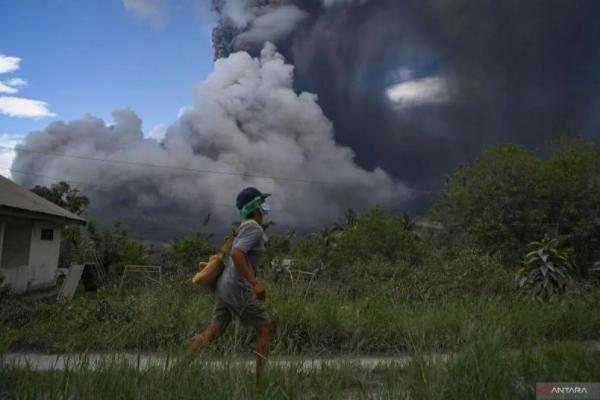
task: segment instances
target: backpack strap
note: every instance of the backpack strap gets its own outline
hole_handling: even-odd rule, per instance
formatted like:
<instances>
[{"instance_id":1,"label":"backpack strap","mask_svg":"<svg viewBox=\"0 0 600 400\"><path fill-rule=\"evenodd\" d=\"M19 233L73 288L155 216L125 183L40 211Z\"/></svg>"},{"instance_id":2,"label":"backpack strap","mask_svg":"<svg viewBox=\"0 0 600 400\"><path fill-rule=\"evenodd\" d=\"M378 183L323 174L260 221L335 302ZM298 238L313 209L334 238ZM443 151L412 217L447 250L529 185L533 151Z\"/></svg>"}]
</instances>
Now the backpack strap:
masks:
<instances>
[{"instance_id":1,"label":"backpack strap","mask_svg":"<svg viewBox=\"0 0 600 400\"><path fill-rule=\"evenodd\" d=\"M239 226L235 231L235 236L237 236L237 235L242 228L243 227L247 225L254 224L255 224L259 226L261 225L256 221L253 219L247 219L239 225Z\"/></svg>"},{"instance_id":2,"label":"backpack strap","mask_svg":"<svg viewBox=\"0 0 600 400\"><path fill-rule=\"evenodd\" d=\"M259 226L261 225L253 219L248 219L243 222L235 229L232 232L226 239L222 246L220 251L224 256L230 254L234 239L239 233L244 226L251 224L255 224Z\"/></svg>"}]
</instances>

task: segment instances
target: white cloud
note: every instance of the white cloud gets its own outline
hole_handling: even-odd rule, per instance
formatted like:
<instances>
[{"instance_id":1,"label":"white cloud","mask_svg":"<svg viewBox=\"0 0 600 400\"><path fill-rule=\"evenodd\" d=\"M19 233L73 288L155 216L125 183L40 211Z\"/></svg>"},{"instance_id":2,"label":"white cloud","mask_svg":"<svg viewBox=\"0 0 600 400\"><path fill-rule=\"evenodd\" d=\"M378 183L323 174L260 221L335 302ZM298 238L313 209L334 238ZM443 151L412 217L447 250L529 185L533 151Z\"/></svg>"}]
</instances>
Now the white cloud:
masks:
<instances>
[{"instance_id":1,"label":"white cloud","mask_svg":"<svg viewBox=\"0 0 600 400\"><path fill-rule=\"evenodd\" d=\"M16 87L26 86L28 83L27 81L21 78L11 78L9 79L4 81L6 84L11 86Z\"/></svg>"},{"instance_id":2,"label":"white cloud","mask_svg":"<svg viewBox=\"0 0 600 400\"><path fill-rule=\"evenodd\" d=\"M13 94L18 92L18 89L17 89L6 84L5 82L1 81L0 82L0 93L2 93Z\"/></svg>"},{"instance_id":3,"label":"white cloud","mask_svg":"<svg viewBox=\"0 0 600 400\"><path fill-rule=\"evenodd\" d=\"M224 13L231 19L238 29L245 29L248 25L256 16L254 13L249 11L247 1L231 0L226 0L224 7Z\"/></svg>"},{"instance_id":4,"label":"white cloud","mask_svg":"<svg viewBox=\"0 0 600 400\"><path fill-rule=\"evenodd\" d=\"M29 118L36 118L53 117L57 115L49 111L47 102L19 97L7 96L0 96L0 113L10 117ZM28 85L28 82L24 79L15 77L0 81L0 93L10 94L14 94L18 92L20 87ZM20 68L21 58L8 56L0 54L0 74L14 72Z\"/></svg>"},{"instance_id":5,"label":"white cloud","mask_svg":"<svg viewBox=\"0 0 600 400\"><path fill-rule=\"evenodd\" d=\"M14 135L6 134L0 134L0 146L7 146L8 148L0 147L0 174L12 180L12 175L10 170L12 166L13 161L16 156L16 151L9 149L13 148L22 142L22 138L18 136Z\"/></svg>"},{"instance_id":6,"label":"white cloud","mask_svg":"<svg viewBox=\"0 0 600 400\"><path fill-rule=\"evenodd\" d=\"M12 94L16 93L20 90L17 88L27 85L27 81L23 79L19 78L11 78L11 79L0 81L0 93L3 93Z\"/></svg>"},{"instance_id":7,"label":"white cloud","mask_svg":"<svg viewBox=\"0 0 600 400\"><path fill-rule=\"evenodd\" d=\"M21 59L17 57L6 56L1 54L0 55L0 73L8 73L13 72L19 69L20 67L20 63Z\"/></svg>"},{"instance_id":8,"label":"white cloud","mask_svg":"<svg viewBox=\"0 0 600 400\"><path fill-rule=\"evenodd\" d=\"M155 28L161 29L166 26L168 19L168 5L166 0L122 0L123 4L127 10L140 17L151 21Z\"/></svg>"},{"instance_id":9,"label":"white cloud","mask_svg":"<svg viewBox=\"0 0 600 400\"><path fill-rule=\"evenodd\" d=\"M268 41L275 41L284 37L290 34L300 22L306 18L308 14L297 7L293 5L285 5L277 8L262 15L258 16L251 22L249 30L239 35L236 39L236 44L239 46L246 43L257 44L262 44Z\"/></svg>"},{"instance_id":10,"label":"white cloud","mask_svg":"<svg viewBox=\"0 0 600 400\"><path fill-rule=\"evenodd\" d=\"M57 115L49 111L47 103L42 101L9 96L0 96L0 113L10 117L35 118L53 117Z\"/></svg>"},{"instance_id":11,"label":"white cloud","mask_svg":"<svg viewBox=\"0 0 600 400\"><path fill-rule=\"evenodd\" d=\"M156 141L161 142L164 138L168 128L168 126L163 124L158 124L160 125L157 125L149 132L148 137L149 137L156 140Z\"/></svg>"},{"instance_id":12,"label":"white cloud","mask_svg":"<svg viewBox=\"0 0 600 400\"><path fill-rule=\"evenodd\" d=\"M443 77L437 76L411 80L394 85L388 88L386 92L389 99L401 107L410 107L428 104L437 104L444 103L450 100L450 96L448 82Z\"/></svg>"},{"instance_id":13,"label":"white cloud","mask_svg":"<svg viewBox=\"0 0 600 400\"><path fill-rule=\"evenodd\" d=\"M230 0L222 0L221 16L226 16L228 23L232 23L239 31L234 42L234 49L239 50L259 49L267 42L276 42L286 37L304 20L308 17L308 13L296 6L286 1Z\"/></svg>"},{"instance_id":14,"label":"white cloud","mask_svg":"<svg viewBox=\"0 0 600 400\"><path fill-rule=\"evenodd\" d=\"M177 116L178 119L182 117L185 114L194 110L195 109L191 106L184 106L179 109Z\"/></svg>"}]
</instances>

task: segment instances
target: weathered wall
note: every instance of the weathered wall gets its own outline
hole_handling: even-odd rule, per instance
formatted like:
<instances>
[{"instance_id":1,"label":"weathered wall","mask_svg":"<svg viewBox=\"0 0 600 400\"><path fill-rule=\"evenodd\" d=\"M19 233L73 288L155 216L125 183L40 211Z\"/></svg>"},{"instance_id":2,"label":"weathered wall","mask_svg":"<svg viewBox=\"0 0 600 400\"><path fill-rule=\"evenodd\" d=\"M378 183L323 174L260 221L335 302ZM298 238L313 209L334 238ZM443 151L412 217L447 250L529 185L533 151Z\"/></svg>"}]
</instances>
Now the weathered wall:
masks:
<instances>
[{"instance_id":1,"label":"weathered wall","mask_svg":"<svg viewBox=\"0 0 600 400\"><path fill-rule=\"evenodd\" d=\"M12 218L4 220L4 232L2 252L2 258L0 267L8 269L28 265L31 240L31 235L33 224L32 220Z\"/></svg>"},{"instance_id":2,"label":"weathered wall","mask_svg":"<svg viewBox=\"0 0 600 400\"><path fill-rule=\"evenodd\" d=\"M30 256L30 265L33 271L32 278L32 288L37 287L41 287L54 285L58 266L61 237L61 226L46 222L36 222L33 227L32 246ZM53 230L53 240L41 240L41 232L44 228Z\"/></svg>"},{"instance_id":3,"label":"weathered wall","mask_svg":"<svg viewBox=\"0 0 600 400\"><path fill-rule=\"evenodd\" d=\"M5 282L11 285L15 293L21 293L38 288L47 287L54 285L57 271L61 237L61 226L48 222L38 221L34 221L31 230L31 243L29 249L29 257L28 264L0 268L0 270L6 279ZM42 229L53 229L53 236L52 240L41 240ZM7 250L6 247L8 236L5 234L3 250ZM25 225L31 223L29 220L20 220Z\"/></svg>"}]
</instances>

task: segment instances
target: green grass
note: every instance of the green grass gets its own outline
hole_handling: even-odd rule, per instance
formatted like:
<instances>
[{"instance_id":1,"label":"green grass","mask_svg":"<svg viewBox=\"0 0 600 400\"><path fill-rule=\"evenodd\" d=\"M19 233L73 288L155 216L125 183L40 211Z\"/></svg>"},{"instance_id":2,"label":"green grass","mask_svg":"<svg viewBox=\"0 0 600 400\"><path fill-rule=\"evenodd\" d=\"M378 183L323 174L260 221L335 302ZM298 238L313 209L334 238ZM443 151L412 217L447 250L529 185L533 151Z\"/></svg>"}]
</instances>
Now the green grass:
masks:
<instances>
[{"instance_id":1,"label":"green grass","mask_svg":"<svg viewBox=\"0 0 600 400\"><path fill-rule=\"evenodd\" d=\"M523 347L515 351L506 351L511 337L500 327L489 326L480 331L471 331L467 336L468 340L445 362L432 363L422 355L426 354L419 339L412 340L411 353L415 359L405 367L380 367L373 369L364 369L348 364L307 371L293 365L290 369L267 367L258 385L252 371L232 364L220 369L211 369L197 362L186 367L164 369L158 367L142 370L124 364L108 363L95 370L83 366L63 371L40 372L29 369L19 369L0 365L0 398L37 399L57 399L74 398L97 399L344 399L352 398L395 399L506 399L533 398L536 383L547 381L595 381L600 375L600 352L590 352L576 344L547 344L540 347Z\"/></svg>"},{"instance_id":2,"label":"green grass","mask_svg":"<svg viewBox=\"0 0 600 400\"><path fill-rule=\"evenodd\" d=\"M528 341L587 340L600 339L600 313L591 312L589 301L577 296L561 304L543 304L517 296L470 299L447 299L420 301L398 301L383 284L378 290L360 297L349 296L330 287L318 285L306 298L302 289L293 290L282 283L268 285L268 306L276 323L276 331L273 348L274 354L392 353L406 351L410 346L406 338L416 338L429 349L454 349L463 344L469 331L492 325L503 327L511 345L516 346ZM78 352L90 350L178 351L186 347L194 334L205 327L210 321L214 299L212 294L195 289L185 281L166 282L162 287L147 287L119 296L114 289L101 290L97 295L81 296L67 304L13 301L3 306L0 312L0 351L34 350L52 352ZM232 328L209 349L218 354L225 352L249 352L252 345L253 331Z\"/></svg>"},{"instance_id":3,"label":"green grass","mask_svg":"<svg viewBox=\"0 0 600 400\"><path fill-rule=\"evenodd\" d=\"M412 365L408 370L407 385L411 387L415 398L432 399L506 399L535 398L534 390L537 382L576 381L582 382L596 381L600 375L600 353L591 351L576 343L546 343L538 346L524 345L517 349L510 350L511 336L507 330L499 326L486 326L481 330L473 331L466 335L465 343L446 363L430 364L417 353Z\"/></svg>"},{"instance_id":4,"label":"green grass","mask_svg":"<svg viewBox=\"0 0 600 400\"><path fill-rule=\"evenodd\" d=\"M310 371L270 366L257 386L253 372L233 365L212 371L198 362L185 368L140 370L124 364L108 363L93 371L84 366L62 371L36 371L0 365L0 398L39 399L89 398L94 399L188 399L342 399L353 398L402 399L524 399L533 397L536 381L597 381L600 376L600 352L592 352L577 342L600 338L600 313L592 312L598 292L574 293L560 302L544 304L519 296L442 296L419 301L396 296L396 283L381 284L378 290L364 288L359 295L322 282L307 293L299 286L292 290L285 282L267 283L269 308L277 325L272 355L297 355L322 356L337 354L410 354L414 359L407 367L381 367L368 371L350 364ZM185 279L167 281L161 286L142 287L121 295L111 288L79 296L69 304L9 300L0 311L0 353L28 350L48 352L127 351L140 352L155 351L176 356L185 351L193 334L209 323L214 299L211 294L195 289ZM253 331L234 325L206 351L205 356L229 360L243 354L251 356L253 348ZM447 363L431 363L425 354L450 353Z\"/></svg>"}]
</instances>

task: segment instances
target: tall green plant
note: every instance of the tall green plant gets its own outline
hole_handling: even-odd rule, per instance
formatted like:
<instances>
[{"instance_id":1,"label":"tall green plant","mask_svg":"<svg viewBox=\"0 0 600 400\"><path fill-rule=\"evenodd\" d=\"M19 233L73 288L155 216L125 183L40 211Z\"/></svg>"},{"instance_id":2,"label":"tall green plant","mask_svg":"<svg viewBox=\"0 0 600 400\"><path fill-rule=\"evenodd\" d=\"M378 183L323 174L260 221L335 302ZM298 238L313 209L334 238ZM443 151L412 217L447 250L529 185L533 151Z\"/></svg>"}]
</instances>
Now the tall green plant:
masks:
<instances>
[{"instance_id":1,"label":"tall green plant","mask_svg":"<svg viewBox=\"0 0 600 400\"><path fill-rule=\"evenodd\" d=\"M558 239L544 238L543 240L530 243L531 251L525 255L525 269L520 271L521 278L519 283L521 287L528 288L532 290L535 297L541 300L549 300L554 298L559 295L564 294L568 282L571 278L569 272L572 268L569 258L568 252L560 249Z\"/></svg>"}]
</instances>

